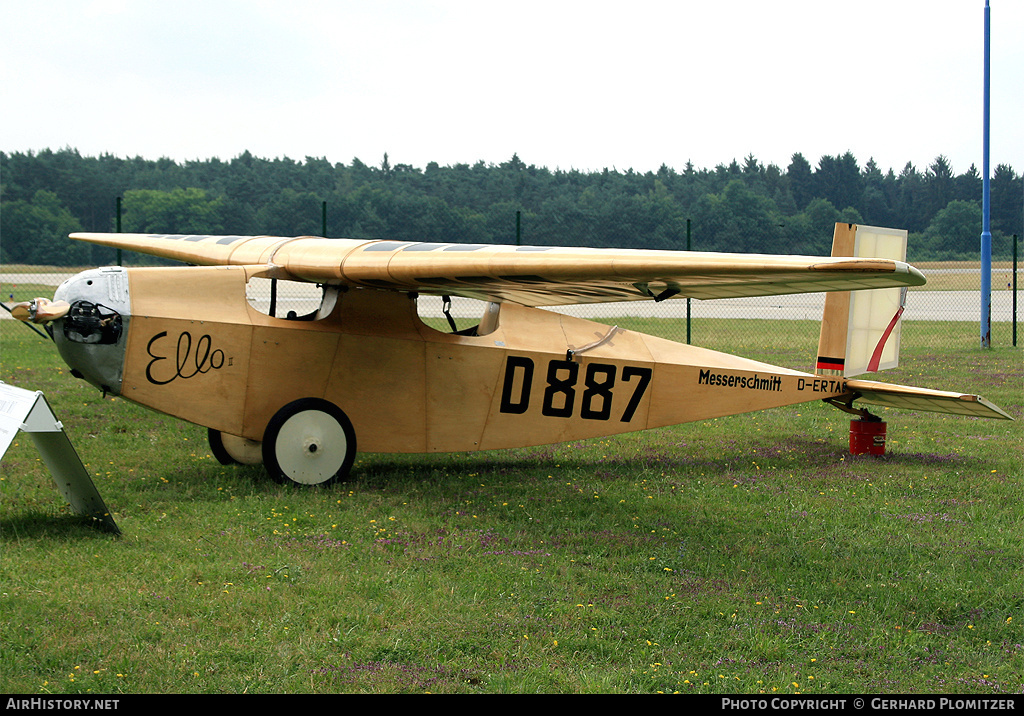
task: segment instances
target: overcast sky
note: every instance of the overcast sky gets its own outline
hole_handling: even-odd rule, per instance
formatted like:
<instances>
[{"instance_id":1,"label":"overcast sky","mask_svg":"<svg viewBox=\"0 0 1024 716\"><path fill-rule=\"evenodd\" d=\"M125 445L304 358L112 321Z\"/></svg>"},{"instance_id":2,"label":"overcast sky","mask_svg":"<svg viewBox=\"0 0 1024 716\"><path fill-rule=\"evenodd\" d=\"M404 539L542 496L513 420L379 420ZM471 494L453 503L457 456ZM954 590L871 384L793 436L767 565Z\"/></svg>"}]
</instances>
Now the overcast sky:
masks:
<instances>
[{"instance_id":1,"label":"overcast sky","mask_svg":"<svg viewBox=\"0 0 1024 716\"><path fill-rule=\"evenodd\" d=\"M749 155L785 168L796 151L815 165L822 154L853 153L862 165L869 159L898 172L909 160L923 172L939 153L947 156L957 174L982 163L983 0L702 0L604 2L448 0L163 0L0 0L0 149L8 152L73 147L83 154L228 160L247 150L260 157L325 157L333 162L379 164L385 152L392 164L500 163L517 153L524 162L550 168L656 170L662 163L681 170L688 160L703 169ZM992 0L992 167L1005 162L1024 172L1024 0Z\"/></svg>"}]
</instances>

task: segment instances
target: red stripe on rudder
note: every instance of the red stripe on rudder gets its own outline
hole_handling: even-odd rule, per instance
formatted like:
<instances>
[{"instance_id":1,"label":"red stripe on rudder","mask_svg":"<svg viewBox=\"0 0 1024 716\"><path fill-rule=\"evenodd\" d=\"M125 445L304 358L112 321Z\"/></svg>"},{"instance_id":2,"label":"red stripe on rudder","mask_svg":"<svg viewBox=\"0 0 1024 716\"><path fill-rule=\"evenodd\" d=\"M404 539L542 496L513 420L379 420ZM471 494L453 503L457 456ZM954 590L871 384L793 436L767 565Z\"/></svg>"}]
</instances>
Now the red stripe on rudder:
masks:
<instances>
[{"instance_id":1,"label":"red stripe on rudder","mask_svg":"<svg viewBox=\"0 0 1024 716\"><path fill-rule=\"evenodd\" d=\"M870 372L877 372L882 350L887 340L899 319L905 308L901 306L892 319L880 339L876 347L866 369Z\"/></svg>"}]
</instances>

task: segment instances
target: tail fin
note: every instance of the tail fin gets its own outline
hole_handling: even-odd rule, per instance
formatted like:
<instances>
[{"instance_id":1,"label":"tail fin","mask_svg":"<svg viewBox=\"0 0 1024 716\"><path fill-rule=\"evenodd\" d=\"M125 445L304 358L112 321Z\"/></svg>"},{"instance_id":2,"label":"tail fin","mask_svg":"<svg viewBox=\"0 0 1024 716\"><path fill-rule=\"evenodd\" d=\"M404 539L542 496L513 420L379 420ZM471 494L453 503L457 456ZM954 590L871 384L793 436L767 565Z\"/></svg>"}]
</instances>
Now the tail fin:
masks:
<instances>
[{"instance_id":1,"label":"tail fin","mask_svg":"<svg viewBox=\"0 0 1024 716\"><path fill-rule=\"evenodd\" d=\"M822 375L842 375L847 377L897 367L900 333L900 319L905 304L906 288L888 288L860 291L827 293L820 335L815 373ZM885 258L905 261L907 237L907 231L837 223L834 232L832 256Z\"/></svg>"}]
</instances>

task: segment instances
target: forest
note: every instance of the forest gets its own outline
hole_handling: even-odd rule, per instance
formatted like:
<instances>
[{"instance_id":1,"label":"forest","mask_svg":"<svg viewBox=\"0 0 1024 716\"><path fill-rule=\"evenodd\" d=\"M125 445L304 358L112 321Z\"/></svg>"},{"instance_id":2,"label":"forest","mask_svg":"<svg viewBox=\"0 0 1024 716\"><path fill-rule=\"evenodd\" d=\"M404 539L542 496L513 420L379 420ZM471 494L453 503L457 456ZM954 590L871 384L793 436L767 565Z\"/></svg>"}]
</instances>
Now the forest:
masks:
<instances>
[{"instance_id":1,"label":"forest","mask_svg":"<svg viewBox=\"0 0 1024 716\"><path fill-rule=\"evenodd\" d=\"M163 233L308 235L417 241L675 249L693 250L828 255L835 221L909 229L909 261L978 260L982 220L982 177L975 166L958 175L941 154L923 171L909 163L898 171L868 161L862 166L851 153L821 156L814 165L798 152L785 168L760 162L753 155L708 169L687 165L678 170L664 165L656 172L554 170L526 163L515 154L506 162L416 166L391 162L387 154L377 163L332 163L324 158L260 158L246 152L227 161L216 158L190 161L81 155L76 149L0 153L0 263L83 266L113 263L113 250L67 240L76 231ZM991 176L991 218L993 258L1010 258L1013 235L1021 233L1023 180L1009 165L998 165Z\"/></svg>"}]
</instances>

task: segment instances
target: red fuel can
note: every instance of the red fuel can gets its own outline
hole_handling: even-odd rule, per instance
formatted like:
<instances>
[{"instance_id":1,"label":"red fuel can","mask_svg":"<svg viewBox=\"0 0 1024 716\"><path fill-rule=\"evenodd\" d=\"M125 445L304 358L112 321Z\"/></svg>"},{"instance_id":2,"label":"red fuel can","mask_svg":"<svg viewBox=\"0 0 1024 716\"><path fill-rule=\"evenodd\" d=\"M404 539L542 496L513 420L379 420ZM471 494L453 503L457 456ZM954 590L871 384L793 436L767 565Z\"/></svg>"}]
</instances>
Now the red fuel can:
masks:
<instances>
[{"instance_id":1,"label":"red fuel can","mask_svg":"<svg viewBox=\"0 0 1024 716\"><path fill-rule=\"evenodd\" d=\"M881 455L885 453L886 423L882 421L873 421L857 419L850 422L850 454L862 454Z\"/></svg>"}]
</instances>

